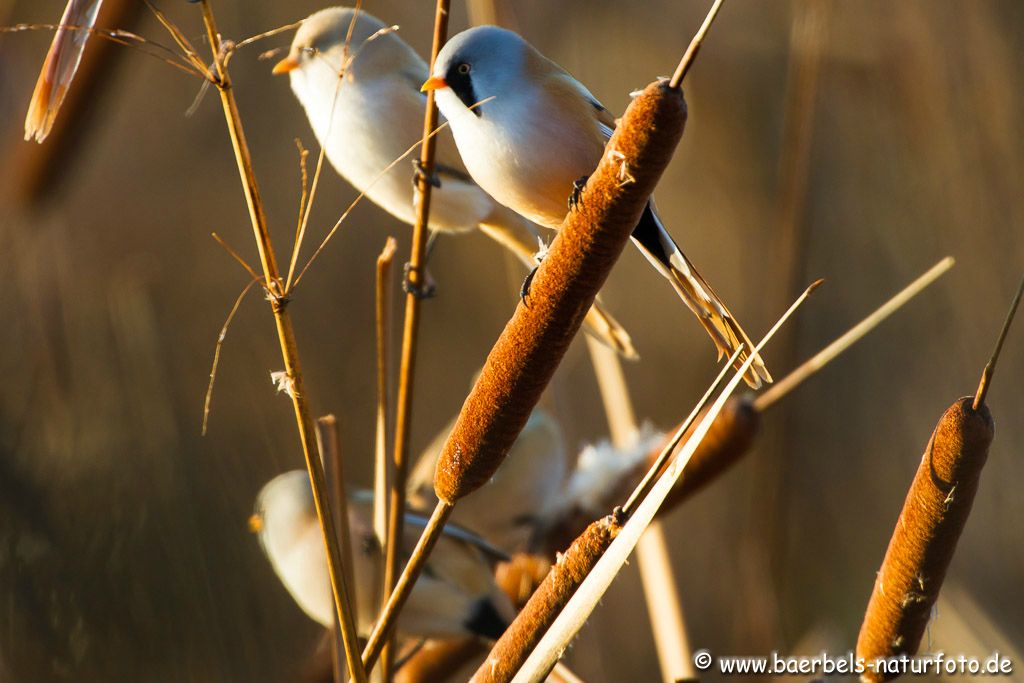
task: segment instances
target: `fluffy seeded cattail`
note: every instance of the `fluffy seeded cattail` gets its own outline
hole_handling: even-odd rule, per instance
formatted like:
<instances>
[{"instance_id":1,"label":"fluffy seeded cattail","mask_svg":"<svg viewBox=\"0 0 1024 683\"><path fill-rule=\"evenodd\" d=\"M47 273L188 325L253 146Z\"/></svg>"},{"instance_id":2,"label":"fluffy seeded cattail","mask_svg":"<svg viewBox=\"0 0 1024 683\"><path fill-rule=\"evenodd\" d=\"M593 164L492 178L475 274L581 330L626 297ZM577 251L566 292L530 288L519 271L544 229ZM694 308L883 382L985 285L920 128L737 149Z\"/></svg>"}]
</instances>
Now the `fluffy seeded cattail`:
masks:
<instances>
[{"instance_id":1,"label":"fluffy seeded cattail","mask_svg":"<svg viewBox=\"0 0 1024 683\"><path fill-rule=\"evenodd\" d=\"M537 590L532 595L515 620L498 641L472 679L473 683L491 683L511 680L545 632L617 535L622 525L613 516L608 516L591 524L559 558Z\"/></svg>"},{"instance_id":2,"label":"fluffy seeded cattail","mask_svg":"<svg viewBox=\"0 0 1024 683\"><path fill-rule=\"evenodd\" d=\"M976 410L972 408L973 397L964 397L955 402L942 416L929 442L905 501L876 580L857 642L857 655L870 662L880 658L916 653L961 533L967 520L994 432L993 422L988 408L983 404ZM875 670L861 675L864 681L882 681L894 679L898 674Z\"/></svg>"},{"instance_id":3,"label":"fluffy seeded cattail","mask_svg":"<svg viewBox=\"0 0 1024 683\"><path fill-rule=\"evenodd\" d=\"M649 196L680 139L686 119L686 108L682 93L660 82L649 85L630 105L583 192L581 204L568 215L531 284L528 302L521 302L493 348L477 382L466 401L439 460L435 476L437 498L450 504L487 482L500 465L545 388L639 218Z\"/></svg>"}]
</instances>

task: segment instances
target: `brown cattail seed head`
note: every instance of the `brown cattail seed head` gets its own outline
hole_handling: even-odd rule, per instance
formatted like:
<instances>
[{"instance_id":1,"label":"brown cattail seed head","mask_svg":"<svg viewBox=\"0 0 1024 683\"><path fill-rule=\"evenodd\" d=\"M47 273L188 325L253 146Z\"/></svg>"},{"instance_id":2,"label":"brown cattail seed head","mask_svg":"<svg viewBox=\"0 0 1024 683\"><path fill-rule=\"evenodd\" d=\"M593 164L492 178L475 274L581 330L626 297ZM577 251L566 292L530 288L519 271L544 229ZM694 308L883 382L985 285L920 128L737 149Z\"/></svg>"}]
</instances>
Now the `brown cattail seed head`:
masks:
<instances>
[{"instance_id":1,"label":"brown cattail seed head","mask_svg":"<svg viewBox=\"0 0 1024 683\"><path fill-rule=\"evenodd\" d=\"M875 659L916 653L954 551L969 514L994 431L993 421L987 407L982 404L977 411L971 409L973 397L964 397L954 403L941 418L930 440L909 491L876 579L857 643L857 655L871 662ZM897 677L880 671L869 671L860 677L865 681L884 681Z\"/></svg>"},{"instance_id":2,"label":"brown cattail seed head","mask_svg":"<svg viewBox=\"0 0 1024 683\"><path fill-rule=\"evenodd\" d=\"M521 302L490 353L478 379L466 401L440 457L435 474L435 489L439 500L451 503L489 481L525 424L637 222L682 133L687 113L683 95L660 82L649 85L630 105L587 184L577 208L569 212L531 284L528 305Z\"/></svg>"},{"instance_id":3,"label":"brown cattail seed head","mask_svg":"<svg viewBox=\"0 0 1024 683\"><path fill-rule=\"evenodd\" d=\"M492 683L510 681L566 604L621 530L620 522L612 515L591 524L559 558L517 617L498 641L472 679L473 683Z\"/></svg>"},{"instance_id":4,"label":"brown cattail seed head","mask_svg":"<svg viewBox=\"0 0 1024 683\"><path fill-rule=\"evenodd\" d=\"M738 461L747 453L760 430L761 414L748 396L733 396L727 402L687 464L681 478L672 490L661 507L661 515L669 511L716 478ZM706 414L705 409L681 442L685 440Z\"/></svg>"}]
</instances>

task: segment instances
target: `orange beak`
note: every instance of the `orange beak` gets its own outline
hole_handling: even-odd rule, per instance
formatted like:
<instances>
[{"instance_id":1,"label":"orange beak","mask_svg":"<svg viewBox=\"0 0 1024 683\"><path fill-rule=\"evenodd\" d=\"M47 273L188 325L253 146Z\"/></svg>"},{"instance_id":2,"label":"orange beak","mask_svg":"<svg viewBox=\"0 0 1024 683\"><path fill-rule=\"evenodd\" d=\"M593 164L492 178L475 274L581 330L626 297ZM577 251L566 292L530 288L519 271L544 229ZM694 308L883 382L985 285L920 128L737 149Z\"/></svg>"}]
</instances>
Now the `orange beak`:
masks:
<instances>
[{"instance_id":1,"label":"orange beak","mask_svg":"<svg viewBox=\"0 0 1024 683\"><path fill-rule=\"evenodd\" d=\"M297 59L289 56L281 60L273 67L272 72L274 75L278 75L290 72L300 67L300 65Z\"/></svg>"},{"instance_id":2,"label":"orange beak","mask_svg":"<svg viewBox=\"0 0 1024 683\"><path fill-rule=\"evenodd\" d=\"M448 85L444 79L440 77L431 77L426 80L421 87L421 92L431 91L448 87Z\"/></svg>"},{"instance_id":3,"label":"orange beak","mask_svg":"<svg viewBox=\"0 0 1024 683\"><path fill-rule=\"evenodd\" d=\"M251 533L258 533L262 530L263 526L263 521L262 517L258 514L253 514L248 520L248 526Z\"/></svg>"}]
</instances>

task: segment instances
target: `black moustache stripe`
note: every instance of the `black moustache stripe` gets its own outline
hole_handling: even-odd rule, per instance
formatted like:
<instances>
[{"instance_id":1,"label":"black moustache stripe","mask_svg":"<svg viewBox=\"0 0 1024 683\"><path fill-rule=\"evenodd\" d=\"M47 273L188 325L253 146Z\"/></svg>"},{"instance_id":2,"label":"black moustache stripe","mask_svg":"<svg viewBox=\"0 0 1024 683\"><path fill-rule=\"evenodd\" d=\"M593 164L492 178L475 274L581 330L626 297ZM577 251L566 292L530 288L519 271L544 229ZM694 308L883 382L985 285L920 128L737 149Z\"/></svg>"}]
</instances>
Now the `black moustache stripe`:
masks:
<instances>
[{"instance_id":1,"label":"black moustache stripe","mask_svg":"<svg viewBox=\"0 0 1024 683\"><path fill-rule=\"evenodd\" d=\"M455 63L448 71L445 77L445 81L451 89L465 106L469 108L473 107L478 101L475 94L471 77L471 73L463 73L459 72L458 67L459 63ZM470 110L478 117L482 115L481 111L482 107L477 107Z\"/></svg>"}]
</instances>

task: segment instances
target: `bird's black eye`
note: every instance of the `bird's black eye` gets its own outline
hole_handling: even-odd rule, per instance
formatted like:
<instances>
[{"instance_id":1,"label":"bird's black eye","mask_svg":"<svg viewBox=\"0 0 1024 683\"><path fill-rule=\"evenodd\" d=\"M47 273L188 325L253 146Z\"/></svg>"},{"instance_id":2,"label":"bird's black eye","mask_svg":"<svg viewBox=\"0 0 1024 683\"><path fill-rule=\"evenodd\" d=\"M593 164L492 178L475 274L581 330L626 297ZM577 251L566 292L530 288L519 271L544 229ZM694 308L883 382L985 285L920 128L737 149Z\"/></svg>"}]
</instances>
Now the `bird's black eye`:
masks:
<instances>
[{"instance_id":1,"label":"bird's black eye","mask_svg":"<svg viewBox=\"0 0 1024 683\"><path fill-rule=\"evenodd\" d=\"M465 75L470 73L471 69L470 64L466 63L461 63L456 67L459 74Z\"/></svg>"},{"instance_id":2,"label":"bird's black eye","mask_svg":"<svg viewBox=\"0 0 1024 683\"><path fill-rule=\"evenodd\" d=\"M318 52L316 48L311 46L301 48L301 52L307 55L312 56Z\"/></svg>"}]
</instances>

